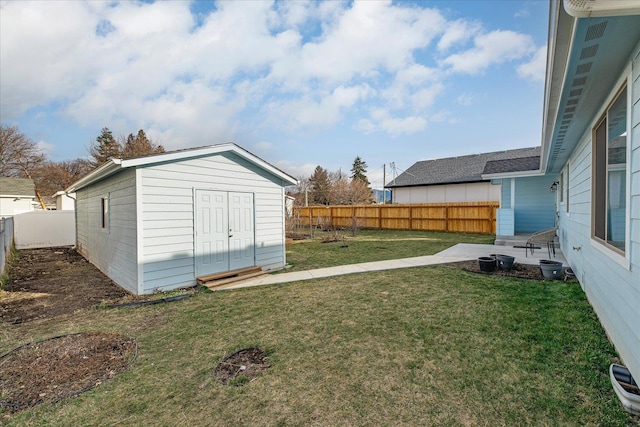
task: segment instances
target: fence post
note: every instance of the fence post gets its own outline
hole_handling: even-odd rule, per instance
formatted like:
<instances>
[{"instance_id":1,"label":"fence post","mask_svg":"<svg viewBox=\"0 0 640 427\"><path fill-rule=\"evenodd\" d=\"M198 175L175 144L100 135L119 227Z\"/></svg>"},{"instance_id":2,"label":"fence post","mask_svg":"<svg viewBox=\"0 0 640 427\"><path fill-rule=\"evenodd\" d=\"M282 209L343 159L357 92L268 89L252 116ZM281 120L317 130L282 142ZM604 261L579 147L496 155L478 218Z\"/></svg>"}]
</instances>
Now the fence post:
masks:
<instances>
[{"instance_id":1,"label":"fence post","mask_svg":"<svg viewBox=\"0 0 640 427\"><path fill-rule=\"evenodd\" d=\"M413 229L413 205L409 205L409 230L412 231Z\"/></svg>"},{"instance_id":2,"label":"fence post","mask_svg":"<svg viewBox=\"0 0 640 427\"><path fill-rule=\"evenodd\" d=\"M444 206L445 228L445 231L448 232L449 230L449 220L448 222L449 214L448 209L449 207L446 203Z\"/></svg>"},{"instance_id":3,"label":"fence post","mask_svg":"<svg viewBox=\"0 0 640 427\"><path fill-rule=\"evenodd\" d=\"M377 210L378 222L378 229L381 230L382 228L382 208L380 205Z\"/></svg>"}]
</instances>

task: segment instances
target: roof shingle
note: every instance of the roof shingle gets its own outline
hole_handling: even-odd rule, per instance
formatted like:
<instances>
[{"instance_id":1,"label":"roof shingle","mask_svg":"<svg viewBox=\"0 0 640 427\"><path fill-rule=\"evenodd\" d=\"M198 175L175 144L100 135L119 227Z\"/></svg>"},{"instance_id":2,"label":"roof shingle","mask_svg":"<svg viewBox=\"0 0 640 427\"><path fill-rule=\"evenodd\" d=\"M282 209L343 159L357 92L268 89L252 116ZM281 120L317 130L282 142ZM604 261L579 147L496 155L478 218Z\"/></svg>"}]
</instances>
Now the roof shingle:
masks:
<instances>
[{"instance_id":1,"label":"roof shingle","mask_svg":"<svg viewBox=\"0 0 640 427\"><path fill-rule=\"evenodd\" d=\"M387 185L386 188L442 184L474 182L483 181L482 177L488 162L499 161L505 161L494 166L504 168L512 167L509 171L513 171L513 167L521 167L533 165L532 158L537 156L539 162L531 170L539 168L540 147L534 147L470 155L417 162ZM530 160L518 160L526 158Z\"/></svg>"},{"instance_id":2,"label":"roof shingle","mask_svg":"<svg viewBox=\"0 0 640 427\"><path fill-rule=\"evenodd\" d=\"M31 179L21 178L4 177L0 177L0 195L22 196L35 197L35 185Z\"/></svg>"}]
</instances>

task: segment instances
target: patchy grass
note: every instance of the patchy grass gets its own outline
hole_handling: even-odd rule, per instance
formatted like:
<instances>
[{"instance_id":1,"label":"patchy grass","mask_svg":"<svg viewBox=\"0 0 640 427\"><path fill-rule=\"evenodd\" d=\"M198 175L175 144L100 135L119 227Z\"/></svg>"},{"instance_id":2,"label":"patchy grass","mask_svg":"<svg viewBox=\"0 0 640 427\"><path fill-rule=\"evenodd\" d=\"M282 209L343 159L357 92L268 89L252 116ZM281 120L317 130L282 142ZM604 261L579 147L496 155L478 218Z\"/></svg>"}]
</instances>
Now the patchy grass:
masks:
<instances>
[{"instance_id":1,"label":"patchy grass","mask_svg":"<svg viewBox=\"0 0 640 427\"><path fill-rule=\"evenodd\" d=\"M353 275L293 284L200 294L176 303L115 310L87 310L52 320L40 320L19 325L3 325L0 353L32 340L70 332L95 331L119 332L139 340L139 356L129 370L78 398L43 405L9 416L0 412L0 420L6 426L129 425L258 425L273 426L340 425L589 425L625 426L636 422L622 410L608 381L608 365L618 359L580 288L576 283L531 281L472 274L446 265ZM225 386L214 380L213 371L220 360L237 349L256 346L266 350L271 368L241 387Z\"/></svg>"},{"instance_id":2,"label":"patchy grass","mask_svg":"<svg viewBox=\"0 0 640 427\"><path fill-rule=\"evenodd\" d=\"M340 240L327 242L327 240L334 240L335 234L328 232L318 232L313 239L299 240L287 243L287 261L292 267L285 271L295 271L358 263L428 255L433 255L458 243L494 244L495 235L409 231L369 230L363 230L355 237L348 237L349 230L339 233Z\"/></svg>"}]
</instances>

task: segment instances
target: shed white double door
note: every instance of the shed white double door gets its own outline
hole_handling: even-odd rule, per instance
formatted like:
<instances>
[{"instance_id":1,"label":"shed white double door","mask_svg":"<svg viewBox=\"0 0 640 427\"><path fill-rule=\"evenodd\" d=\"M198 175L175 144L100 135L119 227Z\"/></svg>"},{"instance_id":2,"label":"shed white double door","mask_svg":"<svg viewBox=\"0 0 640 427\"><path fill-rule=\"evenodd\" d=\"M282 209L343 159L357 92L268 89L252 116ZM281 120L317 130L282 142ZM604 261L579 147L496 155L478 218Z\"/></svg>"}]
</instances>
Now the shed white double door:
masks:
<instances>
[{"instance_id":1,"label":"shed white double door","mask_svg":"<svg viewBox=\"0 0 640 427\"><path fill-rule=\"evenodd\" d=\"M196 273L197 277L204 275L233 270L255 265L254 201L253 193L215 191L207 190L196 190L196 215L195 219Z\"/></svg>"}]
</instances>

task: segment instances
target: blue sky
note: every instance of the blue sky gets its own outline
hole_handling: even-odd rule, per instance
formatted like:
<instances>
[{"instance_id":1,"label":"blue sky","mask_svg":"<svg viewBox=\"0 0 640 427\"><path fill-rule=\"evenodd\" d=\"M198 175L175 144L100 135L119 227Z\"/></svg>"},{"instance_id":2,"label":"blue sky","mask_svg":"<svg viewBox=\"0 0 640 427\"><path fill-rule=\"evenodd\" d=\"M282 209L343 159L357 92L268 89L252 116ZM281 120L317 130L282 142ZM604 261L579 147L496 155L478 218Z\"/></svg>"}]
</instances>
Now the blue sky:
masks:
<instances>
[{"instance_id":1,"label":"blue sky","mask_svg":"<svg viewBox=\"0 0 640 427\"><path fill-rule=\"evenodd\" d=\"M348 171L356 155L366 161L373 187L382 187L382 164L387 164L387 182L392 178L391 162L399 173L420 160L540 145L549 1L484 0L327 2L241 1L84 2L74 1L4 1L0 3L0 121L17 126L55 161L87 156L90 143L107 126L118 136L142 130L168 150L232 141L296 177L309 176L317 165L332 170Z\"/></svg>"}]
</instances>

